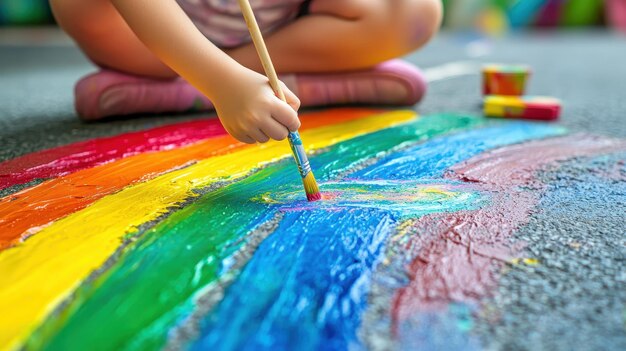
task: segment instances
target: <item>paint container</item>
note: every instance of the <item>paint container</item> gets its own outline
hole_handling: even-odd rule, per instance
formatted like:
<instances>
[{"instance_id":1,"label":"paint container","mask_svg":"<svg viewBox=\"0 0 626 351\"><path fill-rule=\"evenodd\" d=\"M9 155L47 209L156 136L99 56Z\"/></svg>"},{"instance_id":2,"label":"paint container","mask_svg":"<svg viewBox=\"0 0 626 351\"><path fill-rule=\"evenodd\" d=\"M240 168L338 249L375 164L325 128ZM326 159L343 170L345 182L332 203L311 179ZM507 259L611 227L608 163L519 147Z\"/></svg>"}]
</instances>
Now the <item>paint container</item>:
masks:
<instances>
[{"instance_id":1,"label":"paint container","mask_svg":"<svg viewBox=\"0 0 626 351\"><path fill-rule=\"evenodd\" d=\"M531 73L530 67L523 65L508 65L490 64L484 66L482 70L483 78L483 95L496 95L519 96L524 94L527 80Z\"/></svg>"},{"instance_id":2,"label":"paint container","mask_svg":"<svg viewBox=\"0 0 626 351\"><path fill-rule=\"evenodd\" d=\"M561 107L561 101L557 98L538 96L525 96L521 97L511 96L500 96L492 95L484 97L484 114L489 117L516 118L538 120L555 120L559 118Z\"/></svg>"},{"instance_id":3,"label":"paint container","mask_svg":"<svg viewBox=\"0 0 626 351\"><path fill-rule=\"evenodd\" d=\"M626 33L626 0L607 0L606 2L605 15L609 24L614 28L623 32Z\"/></svg>"}]
</instances>

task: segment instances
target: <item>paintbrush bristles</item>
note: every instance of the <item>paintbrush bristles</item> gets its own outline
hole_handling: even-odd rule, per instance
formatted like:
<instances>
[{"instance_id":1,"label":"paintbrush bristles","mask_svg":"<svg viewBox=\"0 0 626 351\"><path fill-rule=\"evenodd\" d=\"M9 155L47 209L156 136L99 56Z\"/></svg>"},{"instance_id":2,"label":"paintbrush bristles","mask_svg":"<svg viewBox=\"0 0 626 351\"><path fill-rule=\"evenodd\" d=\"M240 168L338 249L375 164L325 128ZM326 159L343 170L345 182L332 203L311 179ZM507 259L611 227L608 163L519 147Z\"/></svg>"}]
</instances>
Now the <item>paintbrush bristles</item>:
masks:
<instances>
[{"instance_id":1,"label":"paintbrush bristles","mask_svg":"<svg viewBox=\"0 0 626 351\"><path fill-rule=\"evenodd\" d=\"M307 198L309 202L321 200L321 194L318 185L314 176L312 172L309 172L305 178L303 178L303 182Z\"/></svg>"}]
</instances>

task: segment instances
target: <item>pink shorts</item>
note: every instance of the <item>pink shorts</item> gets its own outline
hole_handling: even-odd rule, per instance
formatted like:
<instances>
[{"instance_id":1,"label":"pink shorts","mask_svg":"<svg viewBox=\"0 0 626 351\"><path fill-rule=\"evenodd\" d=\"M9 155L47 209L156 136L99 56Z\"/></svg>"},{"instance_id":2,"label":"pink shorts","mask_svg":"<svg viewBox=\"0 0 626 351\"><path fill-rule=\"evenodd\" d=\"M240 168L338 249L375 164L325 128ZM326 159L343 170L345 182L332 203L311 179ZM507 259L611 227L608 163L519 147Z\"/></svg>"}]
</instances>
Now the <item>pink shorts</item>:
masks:
<instances>
[{"instance_id":1,"label":"pink shorts","mask_svg":"<svg viewBox=\"0 0 626 351\"><path fill-rule=\"evenodd\" d=\"M224 48L231 48L241 45L250 41L248 30L240 10L237 0L177 0L178 3L202 33L217 46ZM254 11L260 27L263 33L269 33L293 21L307 11L309 1L305 0L249 0Z\"/></svg>"}]
</instances>

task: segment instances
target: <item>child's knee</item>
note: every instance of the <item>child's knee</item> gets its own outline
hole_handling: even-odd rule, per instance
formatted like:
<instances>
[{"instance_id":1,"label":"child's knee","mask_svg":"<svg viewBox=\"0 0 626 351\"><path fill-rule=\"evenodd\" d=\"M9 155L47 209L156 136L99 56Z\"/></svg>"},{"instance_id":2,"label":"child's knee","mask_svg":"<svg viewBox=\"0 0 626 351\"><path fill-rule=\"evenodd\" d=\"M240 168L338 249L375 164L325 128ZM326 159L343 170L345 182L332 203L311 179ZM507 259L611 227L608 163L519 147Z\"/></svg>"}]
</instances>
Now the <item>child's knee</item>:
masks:
<instances>
[{"instance_id":1,"label":"child's knee","mask_svg":"<svg viewBox=\"0 0 626 351\"><path fill-rule=\"evenodd\" d=\"M366 21L365 25L370 26L371 38L376 41L380 49L396 56L400 56L424 46L438 31L442 18L442 7L441 0L379 0L380 7L370 13L371 21Z\"/></svg>"},{"instance_id":2,"label":"child's knee","mask_svg":"<svg viewBox=\"0 0 626 351\"><path fill-rule=\"evenodd\" d=\"M400 10L398 14L402 19L401 34L408 41L408 45L413 49L416 49L424 45L434 37L439 30L442 20L443 12L441 0L401 0L405 5Z\"/></svg>"},{"instance_id":3,"label":"child's knee","mask_svg":"<svg viewBox=\"0 0 626 351\"><path fill-rule=\"evenodd\" d=\"M91 38L95 34L101 34L106 33L109 29L107 25L108 23L105 19L113 14L113 6L109 0L50 0L50 5L54 16L58 24L71 36L78 41L82 41L86 38Z\"/></svg>"},{"instance_id":4,"label":"child's knee","mask_svg":"<svg viewBox=\"0 0 626 351\"><path fill-rule=\"evenodd\" d=\"M81 21L80 20L81 18L74 8L71 0L50 0L50 7L57 24L70 36L76 40L76 34L82 31L78 25Z\"/></svg>"},{"instance_id":5,"label":"child's knee","mask_svg":"<svg viewBox=\"0 0 626 351\"><path fill-rule=\"evenodd\" d=\"M49 0L50 7L57 23L64 29L67 31L66 27L68 27L72 23L71 19L76 17L74 12L73 5L71 0Z\"/></svg>"}]
</instances>

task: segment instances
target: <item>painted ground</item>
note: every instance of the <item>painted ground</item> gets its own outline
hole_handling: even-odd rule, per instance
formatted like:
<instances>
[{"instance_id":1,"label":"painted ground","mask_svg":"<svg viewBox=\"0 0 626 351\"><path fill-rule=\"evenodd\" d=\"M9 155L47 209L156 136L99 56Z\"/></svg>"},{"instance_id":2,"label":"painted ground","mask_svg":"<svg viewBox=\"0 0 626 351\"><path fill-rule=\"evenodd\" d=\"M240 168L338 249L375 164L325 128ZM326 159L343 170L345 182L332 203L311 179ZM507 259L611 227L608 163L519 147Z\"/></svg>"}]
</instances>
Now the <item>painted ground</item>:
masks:
<instances>
[{"instance_id":1,"label":"painted ground","mask_svg":"<svg viewBox=\"0 0 626 351\"><path fill-rule=\"evenodd\" d=\"M541 252L591 251L601 259L612 251L623 253L623 217L626 201L626 140L569 132L559 125L487 119L463 114L416 115L413 111L338 109L305 114L301 131L325 200L307 204L287 143L246 146L227 136L216 119L200 119L75 143L35 152L0 163L0 186L10 192L0 200L0 333L2 349L50 350L125 349L316 350L320 349L477 350L495 348L526 348L521 339L502 346L490 338L490 325L511 328L529 306L519 305L522 300L499 293L510 284L525 284L525 275L543 275L548 286L562 284L576 288L576 280L544 273L554 263ZM625 343L622 299L618 299L594 326L604 331L601 348L621 348ZM581 276L574 279L594 279L598 294L623 282L623 272L615 270L615 280ZM585 233L574 230L579 219L603 222L606 233ZM541 233L558 229L570 234L565 242L551 243ZM544 325L568 308L595 308L591 306L567 306L546 311ZM597 235L615 235L614 245L593 244ZM546 299L540 289L533 298ZM545 301L545 306L568 302ZM535 221L543 215L551 221Z\"/></svg>"}]
</instances>

